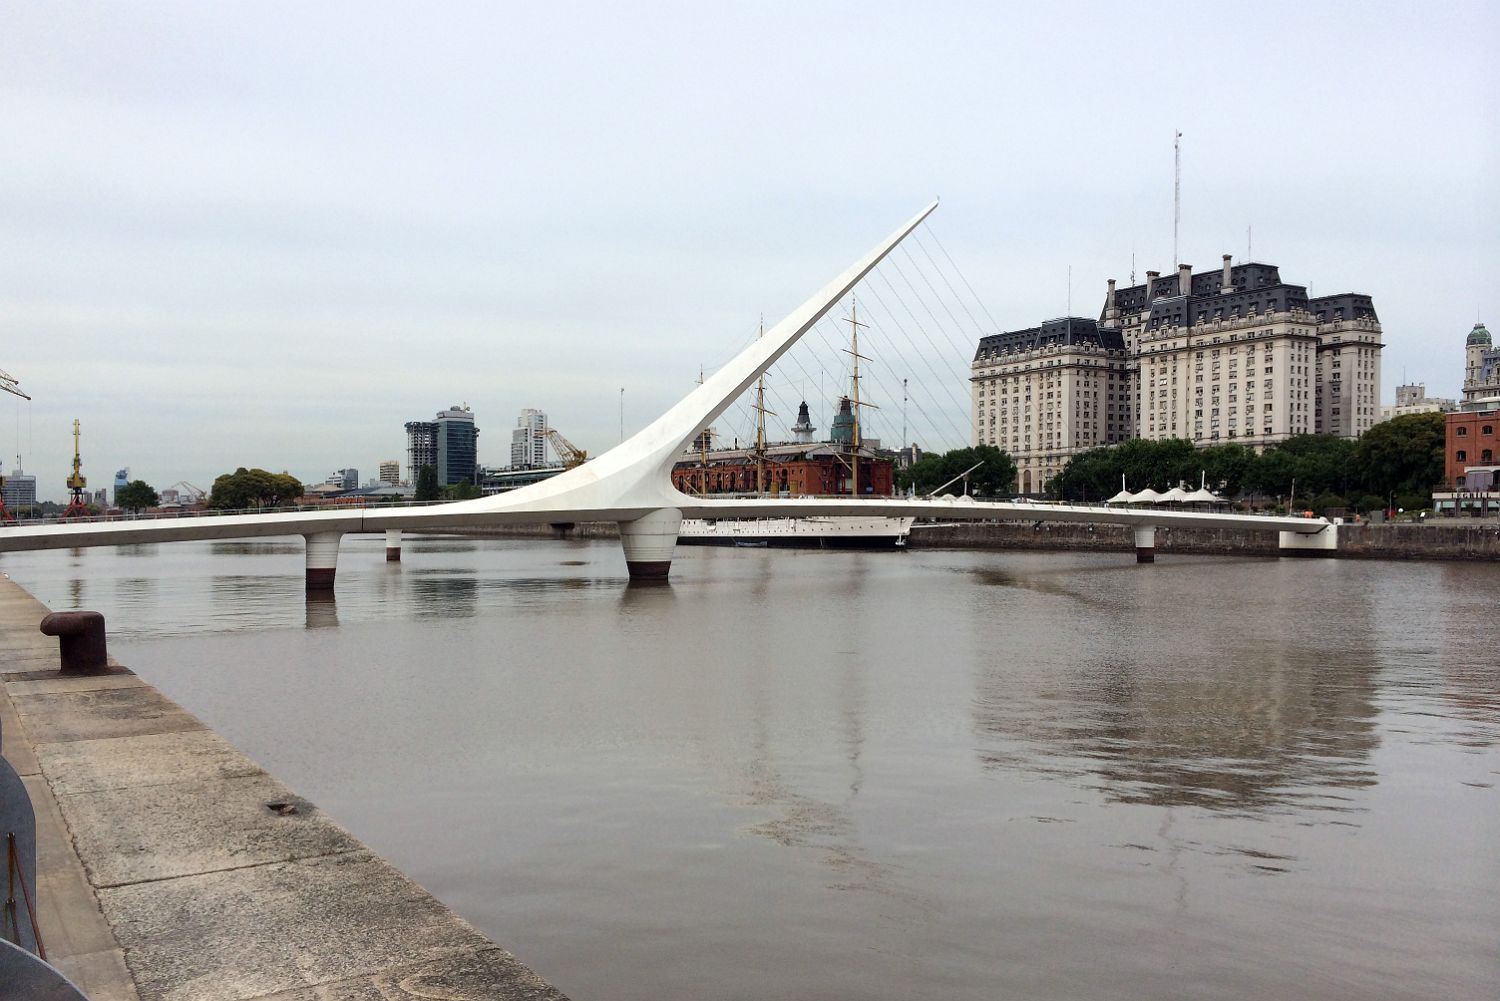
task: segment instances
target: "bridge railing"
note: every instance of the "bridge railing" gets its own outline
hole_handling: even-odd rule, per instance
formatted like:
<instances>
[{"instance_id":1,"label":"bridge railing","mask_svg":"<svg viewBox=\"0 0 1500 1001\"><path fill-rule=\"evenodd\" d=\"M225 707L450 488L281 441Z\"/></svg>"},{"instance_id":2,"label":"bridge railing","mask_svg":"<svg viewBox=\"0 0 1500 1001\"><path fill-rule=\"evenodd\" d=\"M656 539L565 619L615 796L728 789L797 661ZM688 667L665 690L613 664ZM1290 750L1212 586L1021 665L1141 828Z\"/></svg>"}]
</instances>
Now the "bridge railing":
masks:
<instances>
[{"instance_id":1,"label":"bridge railing","mask_svg":"<svg viewBox=\"0 0 1500 1001\"><path fill-rule=\"evenodd\" d=\"M114 523L134 521L172 520L284 513L298 513L340 511L380 510L433 506L453 502L445 499L426 501L402 500L397 501L379 500L372 502L361 499L357 501L326 504L279 505L228 509L209 508L189 509L170 512L119 512L64 518L59 515L17 518L16 525L37 525L67 523Z\"/></svg>"}]
</instances>

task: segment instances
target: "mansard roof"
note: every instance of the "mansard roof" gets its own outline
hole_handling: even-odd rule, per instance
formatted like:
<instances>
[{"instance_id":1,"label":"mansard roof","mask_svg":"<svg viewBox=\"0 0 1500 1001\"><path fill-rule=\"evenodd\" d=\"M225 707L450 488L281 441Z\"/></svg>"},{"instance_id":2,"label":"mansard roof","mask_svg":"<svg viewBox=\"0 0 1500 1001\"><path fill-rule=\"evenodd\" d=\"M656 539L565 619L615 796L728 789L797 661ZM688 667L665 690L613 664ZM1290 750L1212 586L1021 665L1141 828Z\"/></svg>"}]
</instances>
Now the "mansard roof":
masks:
<instances>
[{"instance_id":1,"label":"mansard roof","mask_svg":"<svg viewBox=\"0 0 1500 1001\"><path fill-rule=\"evenodd\" d=\"M1190 278L1191 299L1184 298L1179 274L1175 271L1150 279L1145 283L1115 290L1115 302L1122 314L1138 314L1149 309L1147 322L1153 325L1197 323L1200 313L1209 318L1301 308L1312 312L1322 322L1367 318L1378 322L1370 296L1354 292L1309 299L1306 287L1283 282L1276 265L1251 262L1232 266L1230 272L1231 291L1223 291L1223 271L1219 268L1193 273Z\"/></svg>"},{"instance_id":2,"label":"mansard roof","mask_svg":"<svg viewBox=\"0 0 1500 1001\"><path fill-rule=\"evenodd\" d=\"M991 335L981 338L975 356L976 360L991 355L1030 350L1050 346L1066 347L1091 345L1108 350L1125 350L1123 333L1117 328L1106 327L1092 319L1080 317L1065 317L1046 321L1036 327Z\"/></svg>"}]
</instances>

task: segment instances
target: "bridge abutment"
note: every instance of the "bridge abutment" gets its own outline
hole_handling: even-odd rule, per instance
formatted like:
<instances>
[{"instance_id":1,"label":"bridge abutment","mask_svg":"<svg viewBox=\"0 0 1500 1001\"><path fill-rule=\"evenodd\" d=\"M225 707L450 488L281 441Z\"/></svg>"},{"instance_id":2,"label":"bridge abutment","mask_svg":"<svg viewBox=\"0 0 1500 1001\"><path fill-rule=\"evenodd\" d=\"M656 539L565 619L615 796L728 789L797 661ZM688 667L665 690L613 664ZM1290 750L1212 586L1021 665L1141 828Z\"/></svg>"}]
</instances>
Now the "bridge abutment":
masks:
<instances>
[{"instance_id":1,"label":"bridge abutment","mask_svg":"<svg viewBox=\"0 0 1500 1001\"><path fill-rule=\"evenodd\" d=\"M1279 555L1295 557L1333 557L1338 550L1337 537L1338 527L1330 523L1317 533L1303 533L1283 531L1279 533Z\"/></svg>"},{"instance_id":2,"label":"bridge abutment","mask_svg":"<svg viewBox=\"0 0 1500 1001\"><path fill-rule=\"evenodd\" d=\"M659 509L632 521L618 523L619 531L630 577L634 581L665 581L668 577L682 518L681 511L676 509Z\"/></svg>"},{"instance_id":3,"label":"bridge abutment","mask_svg":"<svg viewBox=\"0 0 1500 1001\"><path fill-rule=\"evenodd\" d=\"M306 573L305 585L307 592L322 591L330 591L334 588L338 553L342 533L336 532L305 533L304 538L306 543L305 558Z\"/></svg>"},{"instance_id":4,"label":"bridge abutment","mask_svg":"<svg viewBox=\"0 0 1500 1001\"><path fill-rule=\"evenodd\" d=\"M1155 548L1156 526L1139 526L1134 529L1134 538L1136 558L1137 563L1154 563L1155 557Z\"/></svg>"},{"instance_id":5,"label":"bridge abutment","mask_svg":"<svg viewBox=\"0 0 1500 1001\"><path fill-rule=\"evenodd\" d=\"M398 529L386 529L385 534L385 558L387 562L401 562L401 540L402 530Z\"/></svg>"}]
</instances>

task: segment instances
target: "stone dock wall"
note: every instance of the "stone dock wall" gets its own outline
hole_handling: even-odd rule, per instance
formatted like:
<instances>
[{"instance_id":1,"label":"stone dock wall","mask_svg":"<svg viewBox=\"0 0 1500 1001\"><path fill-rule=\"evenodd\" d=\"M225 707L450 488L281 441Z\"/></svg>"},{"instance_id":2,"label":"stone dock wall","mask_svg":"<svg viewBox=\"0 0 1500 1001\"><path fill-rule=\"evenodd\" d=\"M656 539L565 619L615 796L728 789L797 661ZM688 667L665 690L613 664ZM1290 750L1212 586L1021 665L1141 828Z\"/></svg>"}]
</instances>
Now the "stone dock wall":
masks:
<instances>
[{"instance_id":1,"label":"stone dock wall","mask_svg":"<svg viewBox=\"0 0 1500 1001\"><path fill-rule=\"evenodd\" d=\"M1386 559L1500 560L1500 524L1492 520L1446 524L1368 523L1340 526L1339 557ZM978 523L915 526L909 541L911 548L1069 549L1130 552L1134 550L1133 531L1127 526L1056 523ZM1223 555L1279 555L1278 533L1232 529L1195 530L1157 528L1157 552ZM534 525L458 532L466 537L503 538L558 538L564 535L550 526ZM569 538L618 539L618 528L612 523L579 523L566 531Z\"/></svg>"},{"instance_id":2,"label":"stone dock wall","mask_svg":"<svg viewBox=\"0 0 1500 1001\"><path fill-rule=\"evenodd\" d=\"M1469 560L1500 560L1500 524L1477 522L1473 524L1429 525L1396 523L1340 525L1338 558ZM1134 551L1133 530L1126 526L1048 523L968 523L915 527L908 544L914 548L1071 549L1075 550ZM1235 529L1156 529L1157 553L1276 556L1279 552L1278 533Z\"/></svg>"},{"instance_id":3,"label":"stone dock wall","mask_svg":"<svg viewBox=\"0 0 1500 1001\"><path fill-rule=\"evenodd\" d=\"M42 939L50 961L94 1001L266 999L281 1001L363 1001L367 999L563 999L562 995L323 813L113 658L108 673L86 676L59 674L58 642L37 630L48 609L15 583L0 576L0 739L5 757L21 775L37 816L37 901Z\"/></svg>"}]
</instances>

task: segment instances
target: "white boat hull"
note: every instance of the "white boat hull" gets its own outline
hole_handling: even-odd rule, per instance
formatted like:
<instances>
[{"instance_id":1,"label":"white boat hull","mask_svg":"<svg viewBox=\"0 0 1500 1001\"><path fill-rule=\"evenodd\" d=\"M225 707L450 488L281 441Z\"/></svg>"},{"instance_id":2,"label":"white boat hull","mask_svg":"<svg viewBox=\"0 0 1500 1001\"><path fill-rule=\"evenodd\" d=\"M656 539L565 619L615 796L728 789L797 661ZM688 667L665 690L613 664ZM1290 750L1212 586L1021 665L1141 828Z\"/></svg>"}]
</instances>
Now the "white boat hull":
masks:
<instances>
[{"instance_id":1,"label":"white boat hull","mask_svg":"<svg viewBox=\"0 0 1500 1001\"><path fill-rule=\"evenodd\" d=\"M904 547L914 519L909 517L858 516L800 517L768 518L683 519L678 536L678 544L796 548L837 548L868 549Z\"/></svg>"}]
</instances>

